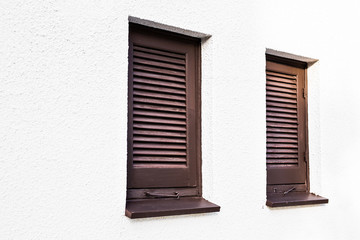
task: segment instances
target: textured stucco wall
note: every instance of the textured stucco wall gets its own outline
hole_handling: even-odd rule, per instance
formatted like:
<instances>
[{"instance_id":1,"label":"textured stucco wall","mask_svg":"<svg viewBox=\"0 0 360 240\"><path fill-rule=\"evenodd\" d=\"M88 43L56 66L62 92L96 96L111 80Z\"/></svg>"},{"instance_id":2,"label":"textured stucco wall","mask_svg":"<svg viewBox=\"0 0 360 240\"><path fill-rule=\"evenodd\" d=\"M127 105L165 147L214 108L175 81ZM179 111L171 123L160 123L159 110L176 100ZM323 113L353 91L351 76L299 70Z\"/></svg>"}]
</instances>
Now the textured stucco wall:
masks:
<instances>
[{"instance_id":1,"label":"textured stucco wall","mask_svg":"<svg viewBox=\"0 0 360 240\"><path fill-rule=\"evenodd\" d=\"M0 239L245 239L355 239L360 233L356 221L360 213L358 183L360 132L360 103L358 67L358 57L360 53L358 29L360 4L355 1L325 2L304 1L297 3L286 1L178 1L132 0L64 1L8 0L0 3ZM172 26L212 35L202 43L202 109L203 196L223 207L218 213L131 220L124 216L126 184L127 72L128 16L145 19ZM320 60L308 69L309 89L310 175L311 190L330 199L329 205L269 209L265 204L266 197L265 140L265 53L267 47Z\"/></svg>"}]
</instances>

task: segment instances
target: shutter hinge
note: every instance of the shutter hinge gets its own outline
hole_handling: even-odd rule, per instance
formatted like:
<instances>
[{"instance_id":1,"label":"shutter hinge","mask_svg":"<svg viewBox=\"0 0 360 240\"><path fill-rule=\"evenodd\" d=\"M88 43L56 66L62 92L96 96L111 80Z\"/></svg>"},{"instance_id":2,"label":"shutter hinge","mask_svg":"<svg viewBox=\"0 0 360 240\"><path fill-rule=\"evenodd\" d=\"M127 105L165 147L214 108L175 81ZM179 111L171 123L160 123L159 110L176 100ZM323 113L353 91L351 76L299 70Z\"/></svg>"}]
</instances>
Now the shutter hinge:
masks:
<instances>
[{"instance_id":1,"label":"shutter hinge","mask_svg":"<svg viewBox=\"0 0 360 240\"><path fill-rule=\"evenodd\" d=\"M304 162L308 163L307 162L307 154L308 153L304 152Z\"/></svg>"},{"instance_id":2,"label":"shutter hinge","mask_svg":"<svg viewBox=\"0 0 360 240\"><path fill-rule=\"evenodd\" d=\"M306 96L306 93L305 88L302 89L303 93L303 97L305 100Z\"/></svg>"}]
</instances>

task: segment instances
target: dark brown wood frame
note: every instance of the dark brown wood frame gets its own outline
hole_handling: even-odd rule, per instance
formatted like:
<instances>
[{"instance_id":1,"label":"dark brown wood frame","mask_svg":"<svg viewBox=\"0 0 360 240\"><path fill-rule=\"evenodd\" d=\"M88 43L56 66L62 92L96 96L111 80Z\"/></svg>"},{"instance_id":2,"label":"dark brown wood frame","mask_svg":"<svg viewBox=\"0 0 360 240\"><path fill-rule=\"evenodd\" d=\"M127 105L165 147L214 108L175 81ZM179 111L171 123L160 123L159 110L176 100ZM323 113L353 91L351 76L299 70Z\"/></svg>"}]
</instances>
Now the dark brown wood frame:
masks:
<instances>
[{"instance_id":1,"label":"dark brown wood frame","mask_svg":"<svg viewBox=\"0 0 360 240\"><path fill-rule=\"evenodd\" d=\"M191 187L172 177L173 182L169 184L170 176L178 176L182 172L190 170L189 174L191 186L195 186L199 189L201 189L200 181L201 177L201 147L201 101L200 97L201 89L198 88L201 86L200 80L199 63L195 62L200 60L200 44L199 39L194 39L180 35L179 37L181 41L188 41L195 47L194 58L187 58L195 63L186 63L194 68L187 67L188 70L195 71L186 74L193 77L194 82L189 81L187 84L193 84L195 87L187 86L185 91L193 91L187 94L187 105L195 107L191 111L187 109L187 140L189 145L191 140L191 147L187 146L189 158L191 158L186 168L167 168L137 169L133 170L145 172L154 171L154 175L163 174L169 175L166 183L160 182L149 182L143 183L143 188L159 188L158 191L168 191L160 188L167 188L163 184L169 185L172 187ZM131 24L130 27L133 32L141 34L145 32L149 33L149 37L152 38L151 33L157 34L166 36L167 38L179 40L176 34L169 34L166 32L155 29L151 29L141 26L135 24ZM132 57L131 53L132 49L132 44L130 44L129 49L129 100L129 110L128 114L129 120L129 124L133 123L132 116L132 105L133 101L132 84ZM128 170L132 169L132 128L129 127L128 132ZM128 186L133 185L138 189L140 184L135 183L139 180L139 177L132 178L131 170L128 174ZM158 36L155 40L160 40ZM164 45L168 43L164 40ZM182 47L182 43L178 45ZM157 42L152 45L157 45ZM193 45L195 42L197 46ZM199 195L201 194L198 189Z\"/></svg>"},{"instance_id":2,"label":"dark brown wood frame","mask_svg":"<svg viewBox=\"0 0 360 240\"><path fill-rule=\"evenodd\" d=\"M304 69L304 87L303 91L304 97L304 124L305 128L304 133L305 149L304 156L306 164L305 169L305 183L292 188L289 188L291 185L279 185L275 186L278 192L274 194L274 186L267 186L267 205L271 207L289 206L328 203L328 199L322 197L311 193L310 194L309 174L309 152L308 139L309 141L308 132L308 88L307 69L308 65L307 63L268 54L266 54L266 61L281 64L298 68Z\"/></svg>"},{"instance_id":3,"label":"dark brown wood frame","mask_svg":"<svg viewBox=\"0 0 360 240\"><path fill-rule=\"evenodd\" d=\"M191 163L194 168L194 172L190 173L190 185L179 183L176 179L168 185L164 185L160 182L148 182L144 184L133 183L138 180L139 174L134 179L132 161L132 127L129 126L133 121L132 117L133 101L133 90L132 71L133 67L132 54L132 41L129 33L129 78L128 95L129 103L128 119L129 123L128 132L128 182L126 216L133 218L171 215L206 212L219 211L220 207L201 198L202 193L201 170L201 72L200 68L201 64L201 41L198 39L178 34L130 23L129 28L129 32L149 33L149 36L166 36L167 39L172 39L176 41L188 42L195 46L193 58L186 57L188 64L194 64L193 73L188 73L194 75L194 87L187 86L186 89L195 92L187 93L186 102L193 101L193 107L187 108L186 118L193 122L187 124L188 131L187 138L191 138L191 148L187 139L187 151L192 151ZM168 195L175 192L181 197L180 200L162 198L160 199L151 199L153 195ZM167 170L161 167L160 172L175 172L175 168ZM149 209L149 200L151 200L152 205ZM159 208L154 210L154 204ZM189 63L190 60L195 62ZM189 114L193 115L190 118Z\"/></svg>"},{"instance_id":4,"label":"dark brown wood frame","mask_svg":"<svg viewBox=\"0 0 360 240\"><path fill-rule=\"evenodd\" d=\"M305 91L305 72L303 68L286 65L285 64L271 61L267 61L267 70L272 76L276 72L281 73L277 78L284 79L281 81L292 82L295 80L289 80L280 76L283 74L293 77L294 73L296 76L296 85L289 83L286 85L293 85L296 89L296 104L291 102L295 99L288 99L294 97L293 93L287 93L290 89L279 87L275 87L276 91L271 89L275 88L271 85L266 88L270 88L269 93L269 101L273 107L269 107L269 119L270 117L269 124L274 124L273 121L275 121L276 125L282 125L284 126L273 126L268 128L273 130L268 133L271 140L269 143L275 144L275 142L279 145L278 140L283 140L291 141L285 137L278 137L279 133L289 133L285 135L296 135L292 133L295 123L291 123L292 127L286 126L285 125L290 125L290 123L284 123L288 121L287 116L282 116L284 110L288 111L288 107L282 107L283 102L277 102L278 100L271 99L274 97L285 100L288 105L296 106L296 113L286 114L297 116L297 133L296 143L299 147L295 150L297 155L296 165L290 165L286 164L281 161L284 156L289 151L293 152L292 149L273 147L269 149L269 155L276 155L275 157L280 159L270 159L278 163L282 163L268 166L268 184L276 184L280 185L289 184L306 184L306 172L305 168L307 167L305 152L306 154L307 144L306 138L307 133L306 124L306 99L302 91ZM284 108L279 112L278 110L274 112L274 106L278 106L275 108ZM277 92L281 88L286 92ZM273 138L280 138L273 142ZM284 96L282 95L293 95L291 96ZM285 122L282 121L286 118Z\"/></svg>"}]
</instances>

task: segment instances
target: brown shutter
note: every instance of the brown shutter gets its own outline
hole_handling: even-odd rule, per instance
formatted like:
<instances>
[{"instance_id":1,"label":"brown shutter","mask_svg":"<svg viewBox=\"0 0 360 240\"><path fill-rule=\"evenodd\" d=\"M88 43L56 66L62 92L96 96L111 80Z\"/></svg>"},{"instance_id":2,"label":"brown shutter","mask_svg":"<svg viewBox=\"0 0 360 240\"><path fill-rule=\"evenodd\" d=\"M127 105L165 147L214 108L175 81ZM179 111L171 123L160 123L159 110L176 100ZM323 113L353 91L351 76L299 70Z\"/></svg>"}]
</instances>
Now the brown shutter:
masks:
<instances>
[{"instance_id":1,"label":"brown shutter","mask_svg":"<svg viewBox=\"0 0 360 240\"><path fill-rule=\"evenodd\" d=\"M133 164L147 166L163 164L186 165L186 112L185 55L172 52L168 52L134 45L133 50L133 124Z\"/></svg>"},{"instance_id":2,"label":"brown shutter","mask_svg":"<svg viewBox=\"0 0 360 240\"><path fill-rule=\"evenodd\" d=\"M306 183L306 139L306 117L305 92L305 69L303 68L267 61L266 72L266 100L267 150L266 154L267 170L267 181L268 185L302 184Z\"/></svg>"},{"instance_id":3,"label":"brown shutter","mask_svg":"<svg viewBox=\"0 0 360 240\"><path fill-rule=\"evenodd\" d=\"M129 51L129 104L128 145L128 189L188 187L198 187L198 164L200 160L200 111L199 107L200 103L198 69L199 40L186 38L180 35L170 34L131 24L130 28Z\"/></svg>"}]
</instances>

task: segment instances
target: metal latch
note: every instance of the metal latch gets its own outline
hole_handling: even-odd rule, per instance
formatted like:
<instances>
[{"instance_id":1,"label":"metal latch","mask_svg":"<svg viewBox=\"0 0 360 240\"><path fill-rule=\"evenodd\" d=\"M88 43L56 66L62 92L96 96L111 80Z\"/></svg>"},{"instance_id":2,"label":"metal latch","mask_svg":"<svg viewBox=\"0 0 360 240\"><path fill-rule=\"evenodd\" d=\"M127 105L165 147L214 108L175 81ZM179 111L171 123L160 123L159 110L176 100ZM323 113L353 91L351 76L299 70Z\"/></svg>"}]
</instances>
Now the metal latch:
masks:
<instances>
[{"instance_id":1,"label":"metal latch","mask_svg":"<svg viewBox=\"0 0 360 240\"><path fill-rule=\"evenodd\" d=\"M285 195L296 189L297 188L293 187L283 193L283 195Z\"/></svg>"},{"instance_id":2,"label":"metal latch","mask_svg":"<svg viewBox=\"0 0 360 240\"><path fill-rule=\"evenodd\" d=\"M174 192L174 195L164 194L159 194L147 192L145 192L145 195L149 197L160 198L175 198L180 199L180 196L178 192Z\"/></svg>"}]
</instances>

